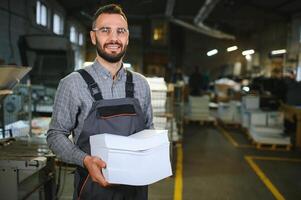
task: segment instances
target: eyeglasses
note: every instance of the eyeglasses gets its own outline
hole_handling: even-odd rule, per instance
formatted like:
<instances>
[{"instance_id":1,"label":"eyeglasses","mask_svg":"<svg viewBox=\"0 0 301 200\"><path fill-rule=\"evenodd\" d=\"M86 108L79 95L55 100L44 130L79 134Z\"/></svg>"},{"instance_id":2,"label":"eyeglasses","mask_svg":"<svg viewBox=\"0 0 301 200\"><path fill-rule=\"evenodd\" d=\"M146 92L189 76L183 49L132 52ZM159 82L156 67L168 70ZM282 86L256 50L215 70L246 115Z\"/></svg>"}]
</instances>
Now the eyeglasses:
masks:
<instances>
[{"instance_id":1,"label":"eyeglasses","mask_svg":"<svg viewBox=\"0 0 301 200\"><path fill-rule=\"evenodd\" d=\"M109 27L103 27L99 28L96 28L91 30L105 36L109 36L111 33L112 35L113 29ZM115 33L116 33L118 37L123 37L127 36L128 32L129 33L128 29L124 28L117 28L116 30L115 28Z\"/></svg>"}]
</instances>

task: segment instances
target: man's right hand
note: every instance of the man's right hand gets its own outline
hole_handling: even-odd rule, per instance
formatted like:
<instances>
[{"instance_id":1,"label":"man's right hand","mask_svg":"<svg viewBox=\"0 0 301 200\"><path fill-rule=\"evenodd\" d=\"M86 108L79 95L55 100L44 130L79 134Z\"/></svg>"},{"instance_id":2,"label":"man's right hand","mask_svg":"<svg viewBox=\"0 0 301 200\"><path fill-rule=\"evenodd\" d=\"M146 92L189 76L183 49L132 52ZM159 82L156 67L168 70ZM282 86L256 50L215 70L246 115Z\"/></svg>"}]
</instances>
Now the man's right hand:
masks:
<instances>
[{"instance_id":1,"label":"man's right hand","mask_svg":"<svg viewBox=\"0 0 301 200\"><path fill-rule=\"evenodd\" d=\"M83 163L84 161L84 165L88 171L90 176L91 176L92 181L96 182L103 187L106 187L110 185L105 179L102 173L102 168L104 168L106 167L106 163L102 160L99 158L95 156L89 156L89 155L85 157Z\"/></svg>"}]
</instances>

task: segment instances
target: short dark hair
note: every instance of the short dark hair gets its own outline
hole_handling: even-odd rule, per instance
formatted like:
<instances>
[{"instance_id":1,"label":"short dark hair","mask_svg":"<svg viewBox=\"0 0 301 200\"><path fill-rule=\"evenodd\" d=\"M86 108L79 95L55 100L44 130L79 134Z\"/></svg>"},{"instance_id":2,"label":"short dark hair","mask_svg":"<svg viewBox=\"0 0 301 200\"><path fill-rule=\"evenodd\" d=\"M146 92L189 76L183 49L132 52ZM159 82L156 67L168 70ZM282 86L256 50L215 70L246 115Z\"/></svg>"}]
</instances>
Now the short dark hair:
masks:
<instances>
[{"instance_id":1,"label":"short dark hair","mask_svg":"<svg viewBox=\"0 0 301 200\"><path fill-rule=\"evenodd\" d=\"M100 15L104 13L109 14L120 14L127 22L127 20L126 16L121 7L122 6L120 6L116 4L108 4L110 5L106 5L99 8L95 13L93 19L92 25L92 29L95 28L95 24L97 19Z\"/></svg>"}]
</instances>

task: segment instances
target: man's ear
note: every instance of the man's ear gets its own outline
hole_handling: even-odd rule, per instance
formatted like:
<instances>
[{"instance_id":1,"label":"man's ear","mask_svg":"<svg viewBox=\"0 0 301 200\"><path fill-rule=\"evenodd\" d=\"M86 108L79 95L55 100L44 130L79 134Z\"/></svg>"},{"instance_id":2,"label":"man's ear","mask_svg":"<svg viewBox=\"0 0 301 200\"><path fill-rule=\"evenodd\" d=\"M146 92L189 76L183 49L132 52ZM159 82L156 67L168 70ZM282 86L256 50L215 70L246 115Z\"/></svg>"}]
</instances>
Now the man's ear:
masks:
<instances>
[{"instance_id":1,"label":"man's ear","mask_svg":"<svg viewBox=\"0 0 301 200\"><path fill-rule=\"evenodd\" d=\"M93 45L96 45L96 33L94 31L90 31L90 37Z\"/></svg>"}]
</instances>

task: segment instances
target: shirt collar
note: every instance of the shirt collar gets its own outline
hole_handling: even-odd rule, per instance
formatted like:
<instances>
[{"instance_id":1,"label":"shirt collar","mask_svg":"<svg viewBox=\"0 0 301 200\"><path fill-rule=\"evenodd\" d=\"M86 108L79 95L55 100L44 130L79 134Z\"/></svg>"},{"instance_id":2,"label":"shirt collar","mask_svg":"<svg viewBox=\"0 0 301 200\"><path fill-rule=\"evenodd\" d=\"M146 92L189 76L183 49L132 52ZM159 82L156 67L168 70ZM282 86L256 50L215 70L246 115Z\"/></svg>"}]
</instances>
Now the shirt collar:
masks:
<instances>
[{"instance_id":1,"label":"shirt collar","mask_svg":"<svg viewBox=\"0 0 301 200\"><path fill-rule=\"evenodd\" d=\"M108 78L112 78L110 72L104 67L95 59L94 64L93 62L93 67L98 73L99 71L100 76L106 79ZM126 71L124 67L123 66L123 62L120 70L119 68L118 72L117 70L116 80L119 80L124 79L122 78L126 76Z\"/></svg>"}]
</instances>

